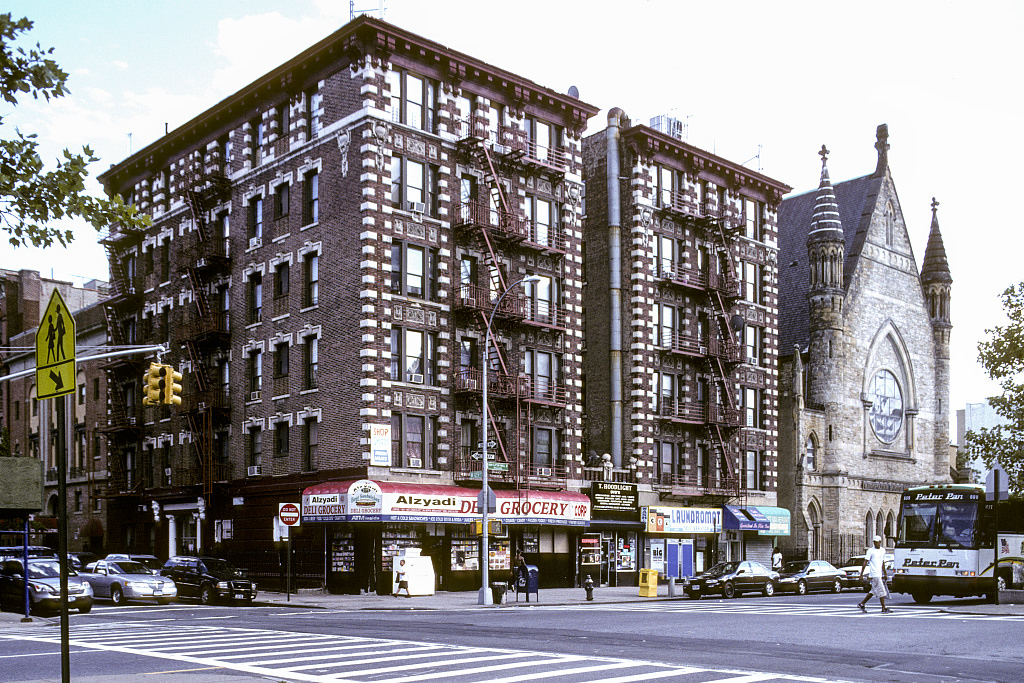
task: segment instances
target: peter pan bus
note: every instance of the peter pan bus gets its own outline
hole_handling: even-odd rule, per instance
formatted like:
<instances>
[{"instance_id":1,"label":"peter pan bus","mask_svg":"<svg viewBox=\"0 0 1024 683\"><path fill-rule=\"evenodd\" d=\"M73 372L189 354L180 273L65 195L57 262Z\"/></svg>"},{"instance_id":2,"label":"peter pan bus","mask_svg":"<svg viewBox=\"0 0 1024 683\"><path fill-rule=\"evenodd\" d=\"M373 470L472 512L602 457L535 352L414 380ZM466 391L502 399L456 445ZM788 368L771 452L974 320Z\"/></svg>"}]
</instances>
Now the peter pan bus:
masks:
<instances>
[{"instance_id":1,"label":"peter pan bus","mask_svg":"<svg viewBox=\"0 0 1024 683\"><path fill-rule=\"evenodd\" d=\"M992 598L997 589L1020 588L1024 579L1024 505L1019 501L999 502L998 515L993 503L986 501L985 487L977 485L939 485L909 488L902 494L898 534L894 551L895 570L892 586L893 592L908 593L919 603L928 603L936 594L960 597L985 595ZM999 529L996 534L997 516Z\"/></svg>"}]
</instances>

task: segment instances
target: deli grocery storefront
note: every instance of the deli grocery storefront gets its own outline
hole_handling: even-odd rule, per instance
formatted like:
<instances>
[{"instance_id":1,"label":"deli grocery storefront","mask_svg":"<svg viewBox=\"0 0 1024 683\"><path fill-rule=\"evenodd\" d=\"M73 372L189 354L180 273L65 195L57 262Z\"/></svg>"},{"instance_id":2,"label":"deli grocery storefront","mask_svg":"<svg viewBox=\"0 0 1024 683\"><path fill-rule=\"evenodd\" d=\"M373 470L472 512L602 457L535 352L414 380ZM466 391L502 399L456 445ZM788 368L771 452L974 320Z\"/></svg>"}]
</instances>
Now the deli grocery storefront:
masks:
<instances>
[{"instance_id":1,"label":"deli grocery storefront","mask_svg":"<svg viewBox=\"0 0 1024 683\"><path fill-rule=\"evenodd\" d=\"M387 595L392 589L391 578L395 560L404 550L415 549L432 560L438 590L463 591L481 587L481 539L473 533L472 523L482 517L476 501L480 490L448 485L417 484L363 479L354 481L326 482L305 489L302 498L302 525L323 525L327 546L324 571L326 588L333 593L357 593L365 590ZM541 587L569 587L575 581L577 539L590 522L592 504L586 495L569 491L495 490L496 508L488 517L501 522L502 532L490 535L488 552L491 581L508 580L516 553L522 553L527 563L539 567Z\"/></svg>"}]
</instances>

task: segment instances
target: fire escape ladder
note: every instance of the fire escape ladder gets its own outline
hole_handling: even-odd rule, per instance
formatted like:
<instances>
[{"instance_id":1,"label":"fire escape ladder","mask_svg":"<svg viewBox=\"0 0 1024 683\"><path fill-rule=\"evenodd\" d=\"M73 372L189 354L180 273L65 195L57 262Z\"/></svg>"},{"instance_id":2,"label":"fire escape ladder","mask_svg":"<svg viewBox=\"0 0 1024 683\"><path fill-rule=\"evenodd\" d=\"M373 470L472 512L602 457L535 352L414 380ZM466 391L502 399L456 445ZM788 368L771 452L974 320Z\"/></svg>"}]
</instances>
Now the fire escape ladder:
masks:
<instances>
[{"instance_id":1,"label":"fire escape ladder","mask_svg":"<svg viewBox=\"0 0 1024 683\"><path fill-rule=\"evenodd\" d=\"M193 435L193 444L202 475L202 479L204 498L209 501L212 494L213 474L213 458L212 453L213 445L212 411L208 408L197 413L189 412L187 416L189 427Z\"/></svg>"},{"instance_id":2,"label":"fire escape ladder","mask_svg":"<svg viewBox=\"0 0 1024 683\"><path fill-rule=\"evenodd\" d=\"M197 345L193 339L188 339L184 342L192 367L191 375L195 378L197 391L204 392L210 388L210 382L205 364L202 361Z\"/></svg>"},{"instance_id":3,"label":"fire escape ladder","mask_svg":"<svg viewBox=\"0 0 1024 683\"><path fill-rule=\"evenodd\" d=\"M131 293L131 283L128 282L124 266L113 245L108 241L104 241L104 246L112 277L113 293L114 297Z\"/></svg>"},{"instance_id":4,"label":"fire escape ladder","mask_svg":"<svg viewBox=\"0 0 1024 683\"><path fill-rule=\"evenodd\" d=\"M193 290L194 299L197 309L198 317L206 319L210 314L210 306L201 277L197 269L190 266L187 270L188 277Z\"/></svg>"},{"instance_id":5,"label":"fire escape ladder","mask_svg":"<svg viewBox=\"0 0 1024 683\"><path fill-rule=\"evenodd\" d=\"M734 488L738 487L738 482L736 478L735 466L728 450L729 443L724 434L721 425L716 424L712 429L713 434L720 451L720 457L726 482L731 482Z\"/></svg>"},{"instance_id":6,"label":"fire escape ladder","mask_svg":"<svg viewBox=\"0 0 1024 683\"><path fill-rule=\"evenodd\" d=\"M192 174L190 178L186 181L186 186L184 192L184 199L190 210L198 235L200 241L204 241L208 238L202 194L203 190L196 187L202 183L202 178L197 174Z\"/></svg>"}]
</instances>

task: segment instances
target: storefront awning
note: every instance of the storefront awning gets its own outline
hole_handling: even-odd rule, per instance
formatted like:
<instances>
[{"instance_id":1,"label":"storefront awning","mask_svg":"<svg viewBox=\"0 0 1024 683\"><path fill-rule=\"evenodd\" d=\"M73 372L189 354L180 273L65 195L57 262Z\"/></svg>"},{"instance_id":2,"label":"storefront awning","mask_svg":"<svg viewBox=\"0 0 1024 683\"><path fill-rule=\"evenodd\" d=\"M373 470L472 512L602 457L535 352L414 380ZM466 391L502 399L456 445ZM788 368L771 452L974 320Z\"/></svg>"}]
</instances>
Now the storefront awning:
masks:
<instances>
[{"instance_id":1,"label":"storefront awning","mask_svg":"<svg viewBox=\"0 0 1024 683\"><path fill-rule=\"evenodd\" d=\"M325 482L305 489L302 498L302 521L307 522L365 522L468 523L480 518L481 513L477 505L479 490L449 485L417 484L363 479L355 481ZM569 491L495 490L496 511L489 516L506 524L538 524L589 527L591 512L590 498L583 494Z\"/></svg>"},{"instance_id":2,"label":"storefront awning","mask_svg":"<svg viewBox=\"0 0 1024 683\"><path fill-rule=\"evenodd\" d=\"M758 535L771 536L789 536L791 532L791 514L789 510L784 508L767 506L758 506L757 509L769 519L770 525L769 530L760 530Z\"/></svg>"},{"instance_id":3,"label":"storefront awning","mask_svg":"<svg viewBox=\"0 0 1024 683\"><path fill-rule=\"evenodd\" d=\"M770 521L758 508L751 506L734 506L724 505L723 526L724 529L738 530L745 530L768 531L770 528Z\"/></svg>"}]
</instances>

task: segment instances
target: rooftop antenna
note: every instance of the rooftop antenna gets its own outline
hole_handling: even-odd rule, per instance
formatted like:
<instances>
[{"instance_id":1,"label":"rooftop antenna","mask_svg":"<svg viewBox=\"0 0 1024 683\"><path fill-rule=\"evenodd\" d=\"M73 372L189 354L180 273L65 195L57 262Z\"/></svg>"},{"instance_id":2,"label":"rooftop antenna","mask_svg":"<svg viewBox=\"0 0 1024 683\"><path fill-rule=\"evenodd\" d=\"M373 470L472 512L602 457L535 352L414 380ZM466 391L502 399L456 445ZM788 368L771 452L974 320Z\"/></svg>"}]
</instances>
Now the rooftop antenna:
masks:
<instances>
[{"instance_id":1,"label":"rooftop antenna","mask_svg":"<svg viewBox=\"0 0 1024 683\"><path fill-rule=\"evenodd\" d=\"M350 0L349 4L350 8L350 21L355 19L357 16L374 12L376 10L370 9L355 9L355 0ZM380 0L379 5L379 18L384 21L385 11L385 0Z\"/></svg>"},{"instance_id":2,"label":"rooftop antenna","mask_svg":"<svg viewBox=\"0 0 1024 683\"><path fill-rule=\"evenodd\" d=\"M683 123L683 137L684 141L688 141L689 119L694 116L691 114L686 114Z\"/></svg>"},{"instance_id":3,"label":"rooftop antenna","mask_svg":"<svg viewBox=\"0 0 1024 683\"><path fill-rule=\"evenodd\" d=\"M127 134L127 154L130 156L132 153L132 133L130 132L128 133Z\"/></svg>"},{"instance_id":4,"label":"rooftop antenna","mask_svg":"<svg viewBox=\"0 0 1024 683\"><path fill-rule=\"evenodd\" d=\"M758 162L757 170L760 172L762 171L761 160L761 156L762 146L760 143L758 146L758 150L757 154L746 161L742 163L745 165L756 158Z\"/></svg>"}]
</instances>

